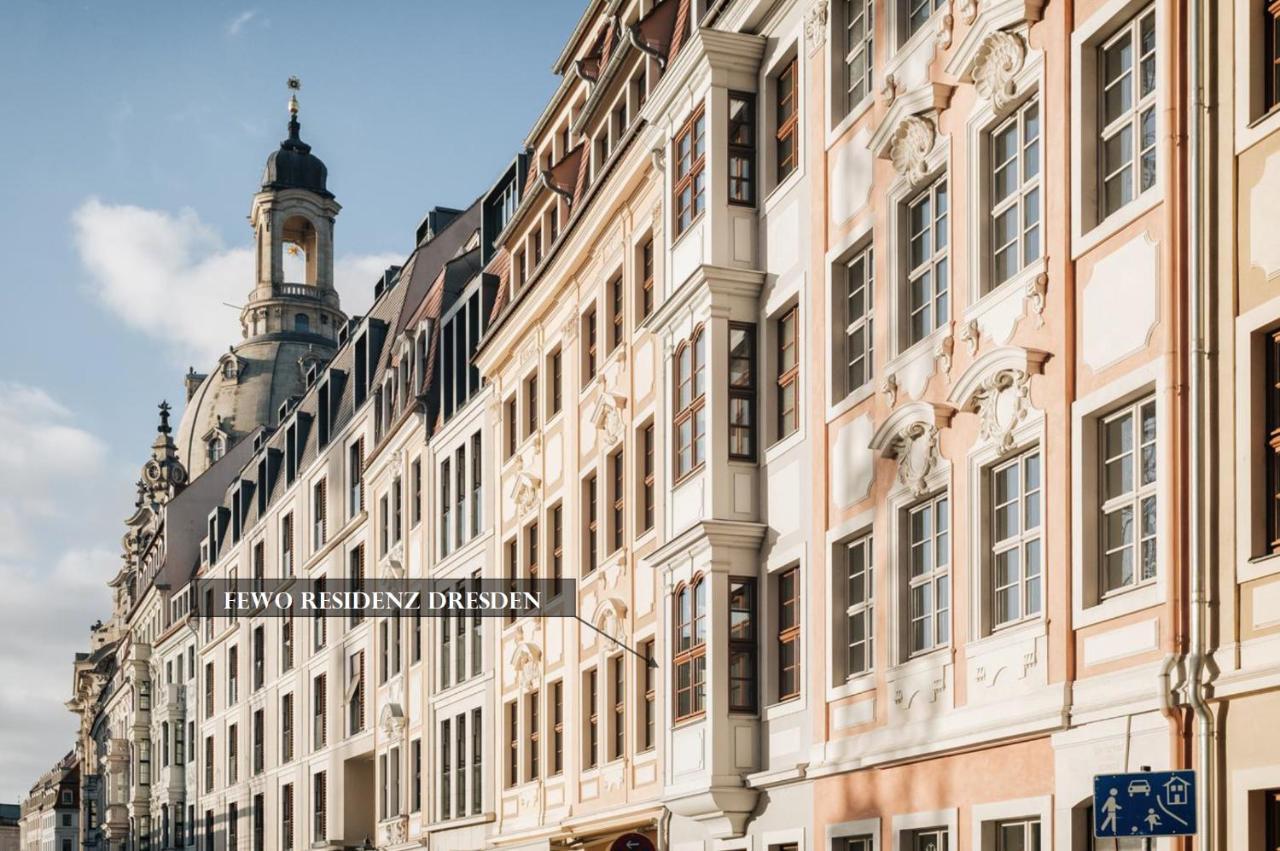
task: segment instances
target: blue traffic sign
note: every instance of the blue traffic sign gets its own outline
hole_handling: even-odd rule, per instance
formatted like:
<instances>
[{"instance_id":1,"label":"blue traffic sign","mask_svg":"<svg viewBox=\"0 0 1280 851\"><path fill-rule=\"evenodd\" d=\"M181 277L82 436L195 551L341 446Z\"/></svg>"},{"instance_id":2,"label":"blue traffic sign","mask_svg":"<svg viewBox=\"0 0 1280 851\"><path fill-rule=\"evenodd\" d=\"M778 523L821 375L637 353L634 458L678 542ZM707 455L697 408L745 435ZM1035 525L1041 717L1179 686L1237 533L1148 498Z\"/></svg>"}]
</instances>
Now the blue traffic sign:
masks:
<instances>
[{"instance_id":1,"label":"blue traffic sign","mask_svg":"<svg viewBox=\"0 0 1280 851\"><path fill-rule=\"evenodd\" d=\"M1195 771L1179 770L1102 775L1094 776L1094 837L1144 837L1190 835L1196 833L1195 801L1196 797Z\"/></svg>"}]
</instances>

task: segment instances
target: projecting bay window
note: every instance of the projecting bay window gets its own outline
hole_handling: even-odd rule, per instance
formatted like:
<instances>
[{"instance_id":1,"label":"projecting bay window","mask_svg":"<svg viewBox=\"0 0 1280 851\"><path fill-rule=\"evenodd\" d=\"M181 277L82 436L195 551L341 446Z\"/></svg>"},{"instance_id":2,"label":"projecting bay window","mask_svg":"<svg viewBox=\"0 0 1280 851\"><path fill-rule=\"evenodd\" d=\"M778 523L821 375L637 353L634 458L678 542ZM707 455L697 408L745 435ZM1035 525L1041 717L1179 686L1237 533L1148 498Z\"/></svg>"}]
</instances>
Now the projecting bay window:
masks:
<instances>
[{"instance_id":1,"label":"projecting bay window","mask_svg":"<svg viewBox=\"0 0 1280 851\"><path fill-rule=\"evenodd\" d=\"M845 680L867 673L872 669L874 660L874 609L873 600L874 580L872 535L863 535L842 545L844 587L835 590L844 607L845 656L844 675Z\"/></svg>"},{"instance_id":2,"label":"projecting bay window","mask_svg":"<svg viewBox=\"0 0 1280 851\"><path fill-rule=\"evenodd\" d=\"M800 373L798 327L798 306L791 306L775 322L776 362L776 417L777 439L780 440L794 433L799 428L800 408Z\"/></svg>"},{"instance_id":3,"label":"projecting bay window","mask_svg":"<svg viewBox=\"0 0 1280 851\"><path fill-rule=\"evenodd\" d=\"M832 340L833 359L842 367L833 371L834 398L843 399L865 386L872 379L874 366L874 256L872 247L868 245L858 250L835 269L833 276L838 285L834 289Z\"/></svg>"},{"instance_id":4,"label":"projecting bay window","mask_svg":"<svg viewBox=\"0 0 1280 851\"><path fill-rule=\"evenodd\" d=\"M798 88L797 59L793 57L776 74L773 83L775 112L774 116L775 170L775 185L783 182L796 171L799 159Z\"/></svg>"},{"instance_id":5,"label":"projecting bay window","mask_svg":"<svg viewBox=\"0 0 1280 851\"><path fill-rule=\"evenodd\" d=\"M729 711L742 712L755 712L758 707L757 640L756 629L756 584L753 578L730 578L729 584Z\"/></svg>"},{"instance_id":6,"label":"projecting bay window","mask_svg":"<svg viewBox=\"0 0 1280 851\"><path fill-rule=\"evenodd\" d=\"M673 203L675 234L677 238L684 233L701 214L704 208L706 183L705 174L705 117L703 109L700 105L678 131L673 142Z\"/></svg>"},{"instance_id":7,"label":"projecting bay window","mask_svg":"<svg viewBox=\"0 0 1280 851\"><path fill-rule=\"evenodd\" d=\"M691 341L683 342L676 350L674 357L675 387L673 431L676 439L675 464L675 478L677 482L703 465L705 457L705 332L700 328L695 331Z\"/></svg>"},{"instance_id":8,"label":"projecting bay window","mask_svg":"<svg viewBox=\"0 0 1280 851\"><path fill-rule=\"evenodd\" d=\"M1102 571L1099 587L1103 596L1155 580L1157 572L1157 429L1155 399L1150 395L1101 419L1099 440L1101 468L1101 488L1099 517Z\"/></svg>"},{"instance_id":9,"label":"projecting bay window","mask_svg":"<svg viewBox=\"0 0 1280 851\"><path fill-rule=\"evenodd\" d=\"M1156 184L1157 92L1156 14L1153 5L1136 16L1105 42L1100 47L1098 106L1100 110L1098 144L1101 164L1099 170L1102 210L1099 218L1107 218Z\"/></svg>"},{"instance_id":10,"label":"projecting bay window","mask_svg":"<svg viewBox=\"0 0 1280 851\"><path fill-rule=\"evenodd\" d=\"M730 323L729 331L729 457L734 460L754 461L756 450L756 395L757 391L756 370L756 332L753 324Z\"/></svg>"},{"instance_id":11,"label":"projecting bay window","mask_svg":"<svg viewBox=\"0 0 1280 851\"><path fill-rule=\"evenodd\" d=\"M756 149L755 96L748 93L730 92L728 96L728 200L730 204L754 206L756 199L756 171L755 167Z\"/></svg>"},{"instance_id":12,"label":"projecting bay window","mask_svg":"<svg viewBox=\"0 0 1280 851\"><path fill-rule=\"evenodd\" d=\"M1042 510L1041 456L1038 449L1033 449L995 467L990 473L990 520L991 560L992 628L998 628L1040 615L1042 607L1042 561L1041 518Z\"/></svg>"},{"instance_id":13,"label":"projecting bay window","mask_svg":"<svg viewBox=\"0 0 1280 851\"><path fill-rule=\"evenodd\" d=\"M908 632L906 648L908 656L924 653L947 644L950 638L949 501L945 494L927 499L907 510L907 551L906 555L907 617Z\"/></svg>"},{"instance_id":14,"label":"projecting bay window","mask_svg":"<svg viewBox=\"0 0 1280 851\"><path fill-rule=\"evenodd\" d=\"M918 194L907 204L906 225L908 241L905 285L908 314L906 341L908 346L918 343L949 320L949 205L947 179L943 175Z\"/></svg>"},{"instance_id":15,"label":"projecting bay window","mask_svg":"<svg viewBox=\"0 0 1280 851\"><path fill-rule=\"evenodd\" d=\"M1041 125L1039 99L1033 98L991 131L990 150L992 171L991 196L991 269L990 288L994 288L1040 257L1041 249L1040 131Z\"/></svg>"},{"instance_id":16,"label":"projecting bay window","mask_svg":"<svg viewBox=\"0 0 1280 851\"><path fill-rule=\"evenodd\" d=\"M679 586L673 596L674 616L674 657L675 721L680 721L700 715L705 709L707 589L707 580L697 576L691 583Z\"/></svg>"},{"instance_id":17,"label":"projecting bay window","mask_svg":"<svg viewBox=\"0 0 1280 851\"><path fill-rule=\"evenodd\" d=\"M777 630L778 701L785 701L799 696L801 680L800 635L801 615L800 594L800 570L798 566L780 572L776 581L778 610L777 617Z\"/></svg>"}]
</instances>

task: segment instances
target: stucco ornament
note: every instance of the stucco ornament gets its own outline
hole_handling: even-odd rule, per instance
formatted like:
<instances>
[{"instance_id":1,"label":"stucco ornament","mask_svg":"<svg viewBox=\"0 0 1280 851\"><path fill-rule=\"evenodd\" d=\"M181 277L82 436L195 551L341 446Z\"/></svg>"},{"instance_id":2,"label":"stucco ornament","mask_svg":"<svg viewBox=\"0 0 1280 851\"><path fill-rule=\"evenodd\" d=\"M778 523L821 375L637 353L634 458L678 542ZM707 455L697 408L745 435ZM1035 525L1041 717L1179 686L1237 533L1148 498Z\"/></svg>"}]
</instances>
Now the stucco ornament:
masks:
<instances>
[{"instance_id":1,"label":"stucco ornament","mask_svg":"<svg viewBox=\"0 0 1280 851\"><path fill-rule=\"evenodd\" d=\"M955 339L954 328L944 335L938 338L934 351L934 356L943 375L950 372L953 361Z\"/></svg>"},{"instance_id":2,"label":"stucco ornament","mask_svg":"<svg viewBox=\"0 0 1280 851\"><path fill-rule=\"evenodd\" d=\"M953 37L954 19L950 5L948 6L939 17L937 27L935 31L935 41L940 49L946 49L951 46Z\"/></svg>"},{"instance_id":3,"label":"stucco ornament","mask_svg":"<svg viewBox=\"0 0 1280 851\"><path fill-rule=\"evenodd\" d=\"M816 51L825 43L828 14L828 0L818 0L808 11L805 21L805 30L806 42L811 53Z\"/></svg>"},{"instance_id":4,"label":"stucco ornament","mask_svg":"<svg viewBox=\"0 0 1280 851\"><path fill-rule=\"evenodd\" d=\"M511 659L511 665L521 690L527 693L537 688L541 672L542 653L537 644L529 641L520 641L514 650Z\"/></svg>"},{"instance_id":5,"label":"stucco ornament","mask_svg":"<svg viewBox=\"0 0 1280 851\"><path fill-rule=\"evenodd\" d=\"M531 472L526 469L523 457L518 457L516 461L516 469L513 480L511 495L518 511L522 515L530 512L537 507L540 493L540 479Z\"/></svg>"},{"instance_id":6,"label":"stucco ornament","mask_svg":"<svg viewBox=\"0 0 1280 851\"><path fill-rule=\"evenodd\" d=\"M881 387L881 392L885 395L888 406L893 407L896 403L898 392L898 382L895 375L889 374L885 379Z\"/></svg>"},{"instance_id":7,"label":"stucco ornament","mask_svg":"<svg viewBox=\"0 0 1280 851\"><path fill-rule=\"evenodd\" d=\"M1030 377L1026 372L1016 369L1003 369L983 380L973 397L980 420L980 438L994 445L1001 455L1011 452L1015 445L1014 433L1019 424L1026 419L1030 409L1029 393Z\"/></svg>"},{"instance_id":8,"label":"stucco ornament","mask_svg":"<svg viewBox=\"0 0 1280 851\"><path fill-rule=\"evenodd\" d=\"M960 341L966 344L970 357L976 355L980 344L980 331L978 323L976 319L972 319L961 325L958 334Z\"/></svg>"},{"instance_id":9,"label":"stucco ornament","mask_svg":"<svg viewBox=\"0 0 1280 851\"><path fill-rule=\"evenodd\" d=\"M390 846L399 845L405 843L407 838L407 817L403 816L397 816L387 821L382 824L383 846Z\"/></svg>"},{"instance_id":10,"label":"stucco ornament","mask_svg":"<svg viewBox=\"0 0 1280 851\"><path fill-rule=\"evenodd\" d=\"M971 25L976 19L978 12L978 4L977 0L959 0L955 7L955 11L960 20L967 25Z\"/></svg>"},{"instance_id":11,"label":"stucco ornament","mask_svg":"<svg viewBox=\"0 0 1280 851\"><path fill-rule=\"evenodd\" d=\"M1027 283L1024 295L1032 310L1036 315L1036 328L1043 328L1045 324L1044 314L1048 282L1048 274L1041 272Z\"/></svg>"},{"instance_id":12,"label":"stucco ornament","mask_svg":"<svg viewBox=\"0 0 1280 851\"><path fill-rule=\"evenodd\" d=\"M1026 57L1026 43L1019 35L998 29L986 37L979 48L973 66L972 75L975 86L980 95L990 100L996 110L1001 111L1010 103L1016 94L1015 79L1024 66Z\"/></svg>"},{"instance_id":13,"label":"stucco ornament","mask_svg":"<svg viewBox=\"0 0 1280 851\"><path fill-rule=\"evenodd\" d=\"M593 625L602 633L615 641L625 644L627 640L625 623L626 607L624 603L618 599L610 597L601 601L597 608L592 621Z\"/></svg>"},{"instance_id":14,"label":"stucco ornament","mask_svg":"<svg viewBox=\"0 0 1280 851\"><path fill-rule=\"evenodd\" d=\"M894 133L891 143L890 153L892 162L896 170L912 185L922 182L928 174L928 157L935 145L936 133L933 122L920 116L911 115L903 119Z\"/></svg>"},{"instance_id":15,"label":"stucco ornament","mask_svg":"<svg viewBox=\"0 0 1280 851\"><path fill-rule=\"evenodd\" d=\"M591 416L591 421L603 438L605 445L610 446L621 440L625 431L625 425L622 415L622 409L626 403L625 397L617 396L611 393L603 392L597 401Z\"/></svg>"},{"instance_id":16,"label":"stucco ornament","mask_svg":"<svg viewBox=\"0 0 1280 851\"><path fill-rule=\"evenodd\" d=\"M922 496L928 491L927 478L939 461L938 442L939 433L936 427L928 423L916 421L904 427L894 440L892 453L898 462L898 480L913 496Z\"/></svg>"},{"instance_id":17,"label":"stucco ornament","mask_svg":"<svg viewBox=\"0 0 1280 851\"><path fill-rule=\"evenodd\" d=\"M898 85L894 74L887 74L881 87L879 93L885 107L891 106L898 96Z\"/></svg>"},{"instance_id":18,"label":"stucco ornament","mask_svg":"<svg viewBox=\"0 0 1280 851\"><path fill-rule=\"evenodd\" d=\"M385 705L380 715L379 727L389 739L399 739L406 729L407 719L400 704L393 702Z\"/></svg>"}]
</instances>

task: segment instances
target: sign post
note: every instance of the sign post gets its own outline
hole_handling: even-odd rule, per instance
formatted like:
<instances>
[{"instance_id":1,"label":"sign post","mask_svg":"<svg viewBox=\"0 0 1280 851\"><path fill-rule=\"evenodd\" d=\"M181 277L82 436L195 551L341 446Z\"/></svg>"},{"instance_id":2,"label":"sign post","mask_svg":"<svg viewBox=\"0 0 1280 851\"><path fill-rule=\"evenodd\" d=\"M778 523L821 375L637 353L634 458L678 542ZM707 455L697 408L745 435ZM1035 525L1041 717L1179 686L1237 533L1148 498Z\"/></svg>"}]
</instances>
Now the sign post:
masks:
<instances>
[{"instance_id":1,"label":"sign post","mask_svg":"<svg viewBox=\"0 0 1280 851\"><path fill-rule=\"evenodd\" d=\"M1193 835L1197 832L1196 817L1196 776L1193 770L1165 771L1098 775L1094 776L1093 831L1096 838L1148 838L1152 837Z\"/></svg>"}]
</instances>

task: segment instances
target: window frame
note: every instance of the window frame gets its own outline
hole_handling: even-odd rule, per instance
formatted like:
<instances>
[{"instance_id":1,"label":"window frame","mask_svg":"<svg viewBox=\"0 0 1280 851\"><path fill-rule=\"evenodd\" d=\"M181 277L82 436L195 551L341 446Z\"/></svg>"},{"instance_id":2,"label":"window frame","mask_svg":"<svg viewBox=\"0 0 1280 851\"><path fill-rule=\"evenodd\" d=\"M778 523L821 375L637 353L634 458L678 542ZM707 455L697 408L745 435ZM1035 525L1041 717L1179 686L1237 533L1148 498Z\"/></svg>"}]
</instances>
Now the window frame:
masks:
<instances>
[{"instance_id":1,"label":"window frame","mask_svg":"<svg viewBox=\"0 0 1280 851\"><path fill-rule=\"evenodd\" d=\"M728 100L727 149L726 165L727 175L727 203L736 206L754 207L757 203L758 189L758 175L756 165L758 155L756 97L753 93L729 89L727 94ZM733 118L735 101L742 103L746 111L745 118L738 122ZM746 140L735 139L735 129L746 128ZM738 162L746 165L741 172L735 174L735 166Z\"/></svg>"},{"instance_id":2,"label":"window frame","mask_svg":"<svg viewBox=\"0 0 1280 851\"><path fill-rule=\"evenodd\" d=\"M1115 596L1156 582L1160 574L1159 522L1160 428L1157 394L1148 393L1111 409L1097 418L1097 479L1098 557L1097 600L1102 602ZM1154 468L1151 482L1141 483L1138 464L1133 465L1131 475L1134 488L1109 497L1106 491L1106 465L1129 455L1134 461L1148 445L1151 450ZM1141 523L1143 507L1149 502L1152 506L1150 519L1154 527L1149 535L1136 526L1133 542L1109 549L1107 518L1128 508L1132 511L1133 523ZM1132 572L1133 580L1112 587L1108 582L1108 555L1129 548L1133 549ZM1131 416L1131 449L1110 457L1107 439L1107 425ZM1149 406L1154 432L1152 440L1139 439L1141 419ZM1150 576L1142 576L1142 550L1149 541L1154 565Z\"/></svg>"},{"instance_id":3,"label":"window frame","mask_svg":"<svg viewBox=\"0 0 1280 851\"><path fill-rule=\"evenodd\" d=\"M903 308L900 312L904 345L899 347L902 352L926 340L951 318L950 302L952 273L951 266L951 197L948 170L944 170L923 184L901 204L903 261L901 287ZM926 278L930 281L928 297L918 307L913 301L912 293L916 282ZM919 231L911 224L915 211L927 203L929 212L928 225ZM927 253L913 263L910 245L921 236L930 243ZM928 321L917 335L913 329L913 317L927 310ZM941 222L944 244L938 245ZM945 208L939 213L939 196Z\"/></svg>"},{"instance_id":4,"label":"window frame","mask_svg":"<svg viewBox=\"0 0 1280 851\"><path fill-rule=\"evenodd\" d=\"M1096 172L1098 207L1095 219L1100 223L1117 214L1159 185L1159 106L1160 76L1163 69L1160 57L1160 39L1155 5L1154 1L1138 10L1095 47L1097 76L1094 81L1097 100L1097 132L1094 141L1097 165ZM1139 86L1131 94L1131 105L1109 123L1106 118L1106 94L1110 84L1123 78L1127 73ZM1129 41L1134 56L1127 70L1113 80L1108 80L1106 69L1106 52L1125 40ZM1119 176L1126 168L1132 168L1132 195L1114 207L1109 206L1106 189L1109 176ZM1105 151L1107 142L1120 136L1127 127L1131 133L1131 142L1126 151L1125 165L1111 171L1109 175ZM1138 77L1143 63L1148 57L1152 62L1154 81L1149 92L1142 94ZM1154 165L1150 184L1142 188L1140 170L1144 153L1150 150ZM1153 48L1148 52L1141 52L1143 22L1150 18ZM1152 126L1152 141L1149 147L1143 145L1141 125L1146 114L1150 115Z\"/></svg>"},{"instance_id":5,"label":"window frame","mask_svg":"<svg viewBox=\"0 0 1280 851\"><path fill-rule=\"evenodd\" d=\"M801 344L799 304L795 303L785 309L773 320L774 332L775 376L775 442L783 440L800 430L802 419L801 413L802 397L800 380ZM788 392L793 393L794 405L790 410L784 401ZM787 351L791 350L791 364L787 367ZM791 323L790 341L788 341L787 324ZM794 422L788 428L789 418L793 418Z\"/></svg>"},{"instance_id":6,"label":"window frame","mask_svg":"<svg viewBox=\"0 0 1280 851\"><path fill-rule=\"evenodd\" d=\"M673 615L672 658L672 708L673 722L679 723L701 717L705 714L706 680L706 597L709 580L699 573L686 583L681 583L672 594ZM689 696L688 711L681 711L681 695L687 692ZM681 672L688 669L688 686L681 688ZM683 600L688 600L687 616ZM681 639L686 631L688 639ZM701 679L696 678L701 672Z\"/></svg>"},{"instance_id":7,"label":"window frame","mask_svg":"<svg viewBox=\"0 0 1280 851\"><path fill-rule=\"evenodd\" d=\"M875 318L875 253L873 244L867 239L858 243L835 265L834 276L839 281L839 288L833 288L832 318L832 372L834 401L839 403L871 384L875 380L874 346ZM855 385L852 372L855 362L863 363L863 379ZM855 293L860 293L861 314L851 318L855 302ZM855 353L854 338L860 335L863 342L859 351ZM855 267L863 270L860 281L854 285ZM842 365L838 370L833 367L837 363Z\"/></svg>"},{"instance_id":8,"label":"window frame","mask_svg":"<svg viewBox=\"0 0 1280 851\"><path fill-rule=\"evenodd\" d=\"M677 239L689 230L701 217L705 209L706 182L705 178L706 150L705 105L700 102L673 136L671 147L672 171L672 218L673 234ZM682 203L682 197L687 190L689 197L687 203ZM687 155L681 153L687 139L688 144Z\"/></svg>"},{"instance_id":9,"label":"window frame","mask_svg":"<svg viewBox=\"0 0 1280 851\"><path fill-rule=\"evenodd\" d=\"M705 466L706 415L705 411L706 365L706 328L700 324L687 340L681 342L672 357L673 379L673 405L672 428L675 450L672 454L674 484L678 484ZM685 444L681 429L688 423L688 467L685 466ZM688 357L687 379L684 364L686 353Z\"/></svg>"},{"instance_id":10,"label":"window frame","mask_svg":"<svg viewBox=\"0 0 1280 851\"><path fill-rule=\"evenodd\" d=\"M1045 194L1043 190L1044 156L1044 128L1043 105L1038 91L1033 91L986 132L985 146L990 177L987 187L987 207L985 221L987 233L985 251L988 274L981 276L981 295L987 294L1006 282L1015 278L1042 258L1044 253L1044 226ZM1018 174L1014 188L1002 198L997 199L997 174L1002 166L1016 166ZM1015 129L1016 153L1002 162L997 162L996 139L1011 128ZM999 217L1013 211L1017 224L1017 233L1013 240L1000 244L996 224ZM1001 252L1012 247L1018 262L1003 277L999 277L998 265ZM1027 114L1034 110L1036 114L1036 135L1029 143L1027 135ZM1027 174L1028 149L1036 150L1036 171L1031 176ZM1027 254L1027 236L1032 230L1036 232L1036 247L1034 256ZM1027 210L1033 205L1028 201L1034 193L1035 222L1027 226Z\"/></svg>"},{"instance_id":11,"label":"window frame","mask_svg":"<svg viewBox=\"0 0 1280 851\"><path fill-rule=\"evenodd\" d=\"M781 63L772 75L773 111L774 186L780 186L799 171L801 157L799 123L799 55L792 55ZM782 153L784 143L790 145L790 154L785 157Z\"/></svg>"},{"instance_id":12,"label":"window frame","mask_svg":"<svg viewBox=\"0 0 1280 851\"><path fill-rule=\"evenodd\" d=\"M945 489L927 496L904 508L902 512L904 524L903 541L907 547L901 558L902 571L901 580L904 591L903 610L903 661L924 655L950 646L953 621L954 591L951 580L951 555L952 533L950 492ZM915 547L924 545L931 546L933 553L930 568L917 573L913 563ZM915 516L929 510L933 519L924 538L914 539L912 526ZM914 590L929 587L929 611L918 616ZM915 638L915 626L917 622L926 624L930 632L930 643L917 646ZM939 605L939 585L945 585L946 605ZM945 529L939 528L938 517L944 518ZM939 554L946 556L945 565L939 561Z\"/></svg>"},{"instance_id":13,"label":"window frame","mask_svg":"<svg viewBox=\"0 0 1280 851\"><path fill-rule=\"evenodd\" d=\"M987 598L989 631L993 633L1044 617L1044 540L1044 468L1043 451L1036 443L1002 459L988 468L984 477L988 510L984 511L986 545L985 549L988 593ZM1010 469L1017 469L1017 493L1001 502L999 491L999 475ZM1017 531L999 538L1000 509L1012 505L1017 513ZM1000 557L1010 552L1017 553L1017 576L1011 581L1001 579L998 566ZM1001 591L1016 590L1018 602L1017 613L1008 618L1002 618ZM1034 458L1037 480L1034 489L1028 489L1028 468ZM1029 572L1029 551L1034 547L1038 551L1035 575ZM1028 517L1034 503L1036 522L1032 527ZM1035 585L1035 600L1031 599L1031 587Z\"/></svg>"}]
</instances>

